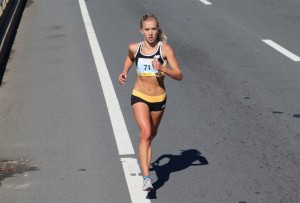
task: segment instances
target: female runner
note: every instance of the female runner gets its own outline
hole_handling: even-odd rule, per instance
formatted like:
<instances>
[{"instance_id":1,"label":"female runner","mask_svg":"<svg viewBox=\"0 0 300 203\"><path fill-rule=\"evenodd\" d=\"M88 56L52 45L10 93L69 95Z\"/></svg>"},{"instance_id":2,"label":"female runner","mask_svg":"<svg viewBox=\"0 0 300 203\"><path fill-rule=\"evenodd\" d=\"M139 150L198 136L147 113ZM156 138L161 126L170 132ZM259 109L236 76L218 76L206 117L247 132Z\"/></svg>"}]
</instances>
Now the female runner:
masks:
<instances>
[{"instance_id":1,"label":"female runner","mask_svg":"<svg viewBox=\"0 0 300 203\"><path fill-rule=\"evenodd\" d=\"M166 91L164 84L164 77L166 75L176 80L182 80L183 76L173 50L171 46L166 43L166 37L160 28L158 20L156 16L150 14L142 16L140 23L140 31L145 39L142 42L130 44L128 48L128 54L125 59L123 71L119 76L119 84L125 84L128 72L135 62L137 69L137 78L133 90L131 100L132 111L140 131L139 156L143 177L143 183L142 190L147 191L153 189L149 172L152 152L151 147L151 142L157 134L158 127L163 116L167 98Z\"/></svg>"}]
</instances>

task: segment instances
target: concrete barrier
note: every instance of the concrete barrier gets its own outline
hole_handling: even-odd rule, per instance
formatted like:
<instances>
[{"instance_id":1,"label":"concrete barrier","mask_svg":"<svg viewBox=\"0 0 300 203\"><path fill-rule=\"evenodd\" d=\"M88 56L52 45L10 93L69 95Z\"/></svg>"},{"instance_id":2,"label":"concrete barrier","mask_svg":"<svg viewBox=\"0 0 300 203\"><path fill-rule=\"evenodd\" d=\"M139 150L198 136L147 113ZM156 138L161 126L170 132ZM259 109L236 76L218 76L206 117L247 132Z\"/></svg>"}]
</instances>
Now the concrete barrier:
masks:
<instances>
[{"instance_id":1,"label":"concrete barrier","mask_svg":"<svg viewBox=\"0 0 300 203\"><path fill-rule=\"evenodd\" d=\"M19 24L24 9L27 2L27 0L0 0L1 9L0 18L0 87L2 82L2 81L11 49Z\"/></svg>"}]
</instances>

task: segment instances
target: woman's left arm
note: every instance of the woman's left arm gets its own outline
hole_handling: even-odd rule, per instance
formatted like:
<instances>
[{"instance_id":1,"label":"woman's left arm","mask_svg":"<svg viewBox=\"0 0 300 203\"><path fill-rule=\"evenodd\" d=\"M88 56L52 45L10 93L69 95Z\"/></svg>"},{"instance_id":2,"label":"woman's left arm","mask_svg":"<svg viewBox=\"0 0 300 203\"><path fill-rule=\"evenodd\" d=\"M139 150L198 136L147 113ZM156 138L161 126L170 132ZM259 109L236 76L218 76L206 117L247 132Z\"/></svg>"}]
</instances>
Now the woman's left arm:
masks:
<instances>
[{"instance_id":1,"label":"woman's left arm","mask_svg":"<svg viewBox=\"0 0 300 203\"><path fill-rule=\"evenodd\" d=\"M180 80L179 81L183 79L183 76L178 63L174 52L171 46L167 44L163 44L165 45L161 48L163 49L162 51L164 55L164 56L167 60L167 61L170 66L170 68L167 68L163 66L161 67L163 72L167 75L176 80Z\"/></svg>"}]
</instances>

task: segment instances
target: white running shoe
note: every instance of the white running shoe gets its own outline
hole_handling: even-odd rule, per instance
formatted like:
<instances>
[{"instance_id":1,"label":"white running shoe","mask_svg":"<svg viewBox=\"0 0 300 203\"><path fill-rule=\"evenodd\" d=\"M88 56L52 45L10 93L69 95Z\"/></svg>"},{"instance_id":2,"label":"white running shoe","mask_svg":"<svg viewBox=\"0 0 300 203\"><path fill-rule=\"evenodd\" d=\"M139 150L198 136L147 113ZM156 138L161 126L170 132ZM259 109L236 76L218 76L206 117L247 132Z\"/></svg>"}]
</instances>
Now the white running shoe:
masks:
<instances>
[{"instance_id":1,"label":"white running shoe","mask_svg":"<svg viewBox=\"0 0 300 203\"><path fill-rule=\"evenodd\" d=\"M151 179L150 178L146 178L143 182L143 185L142 190L145 191L149 191L153 189L152 182L151 184Z\"/></svg>"}]
</instances>

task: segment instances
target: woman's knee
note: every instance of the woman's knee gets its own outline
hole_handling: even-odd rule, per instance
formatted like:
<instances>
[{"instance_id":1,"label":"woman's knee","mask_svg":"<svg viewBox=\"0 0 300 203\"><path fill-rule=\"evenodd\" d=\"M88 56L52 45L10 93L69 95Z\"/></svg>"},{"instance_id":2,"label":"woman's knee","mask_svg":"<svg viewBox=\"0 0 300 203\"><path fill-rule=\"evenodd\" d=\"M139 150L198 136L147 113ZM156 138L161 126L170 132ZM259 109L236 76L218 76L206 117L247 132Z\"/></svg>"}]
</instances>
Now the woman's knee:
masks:
<instances>
[{"instance_id":1,"label":"woman's knee","mask_svg":"<svg viewBox=\"0 0 300 203\"><path fill-rule=\"evenodd\" d=\"M150 141L152 136L151 129L142 129L141 132L141 140L146 141Z\"/></svg>"}]
</instances>

